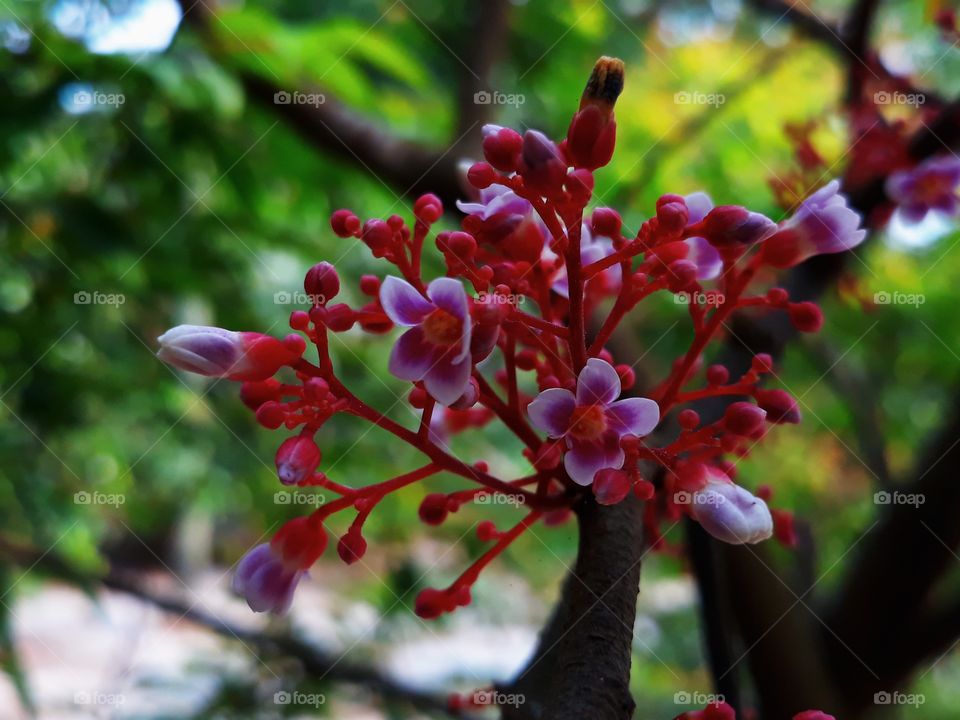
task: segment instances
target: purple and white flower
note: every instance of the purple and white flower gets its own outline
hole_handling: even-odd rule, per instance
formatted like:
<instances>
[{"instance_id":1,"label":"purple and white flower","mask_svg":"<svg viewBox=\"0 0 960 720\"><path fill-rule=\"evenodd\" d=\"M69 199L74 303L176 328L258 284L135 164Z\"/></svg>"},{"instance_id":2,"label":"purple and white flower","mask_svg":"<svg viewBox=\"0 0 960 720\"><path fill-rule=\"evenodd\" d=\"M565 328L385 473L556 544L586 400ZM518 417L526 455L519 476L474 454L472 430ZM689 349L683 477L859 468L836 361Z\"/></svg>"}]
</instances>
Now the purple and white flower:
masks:
<instances>
[{"instance_id":1,"label":"purple and white flower","mask_svg":"<svg viewBox=\"0 0 960 720\"><path fill-rule=\"evenodd\" d=\"M465 214L478 216L481 220L487 220L498 214L527 217L533 213L533 208L529 201L520 197L505 185L494 184L479 191L480 197L478 202L466 202L458 200L456 204L457 208Z\"/></svg>"},{"instance_id":2,"label":"purple and white flower","mask_svg":"<svg viewBox=\"0 0 960 720\"><path fill-rule=\"evenodd\" d=\"M305 573L303 570L289 569L271 544L264 543L255 547L244 556L238 565L232 583L234 591L244 596L250 608L255 612L271 612L275 614L285 614L290 607L296 587Z\"/></svg>"},{"instance_id":3,"label":"purple and white flower","mask_svg":"<svg viewBox=\"0 0 960 720\"><path fill-rule=\"evenodd\" d=\"M773 531L773 523L771 514L765 502L742 487L732 482L725 474L715 469L710 469L710 476L705 486L690 497L691 513L704 529L719 540L732 544L753 544L769 538Z\"/></svg>"},{"instance_id":4,"label":"purple and white flower","mask_svg":"<svg viewBox=\"0 0 960 720\"><path fill-rule=\"evenodd\" d=\"M790 267L814 255L844 252L860 244L866 236L866 230L860 228L861 216L848 206L846 197L839 192L839 180L833 180L803 201L798 209L765 244L764 253L769 262L778 267Z\"/></svg>"},{"instance_id":5,"label":"purple and white flower","mask_svg":"<svg viewBox=\"0 0 960 720\"><path fill-rule=\"evenodd\" d=\"M571 479L581 485L591 485L596 473L603 469L618 469L622 467L625 455L619 443L624 435L644 436L650 433L659 422L659 407L655 401L645 398L630 398L617 401L621 391L621 383L616 371L608 362L597 358L590 358L577 379L576 394L564 388L552 388L542 392L528 405L528 414L533 424L553 438L565 438L567 448L563 463Z\"/></svg>"},{"instance_id":6,"label":"purple and white flower","mask_svg":"<svg viewBox=\"0 0 960 720\"><path fill-rule=\"evenodd\" d=\"M720 252L705 237L690 237L685 241L689 248L687 259L693 262L697 268L696 279L702 281L716 278L722 270L723 262ZM712 199L705 192L696 192L683 197L689 213L688 224L693 224L701 221L713 207Z\"/></svg>"},{"instance_id":7,"label":"purple and white flower","mask_svg":"<svg viewBox=\"0 0 960 720\"><path fill-rule=\"evenodd\" d=\"M886 183L886 193L898 206L901 215L907 222L914 223L922 221L929 210L937 210L950 215L956 215L960 209L960 199L956 193L960 184L960 158L953 156L940 156L929 159L910 169L892 173Z\"/></svg>"},{"instance_id":8,"label":"purple and white flower","mask_svg":"<svg viewBox=\"0 0 960 720\"><path fill-rule=\"evenodd\" d=\"M427 392L439 403L449 406L456 402L469 387L472 368L470 350L472 326L467 296L461 283L453 278L437 278L430 283L425 297L405 280L389 275L381 285L380 300L385 313L397 325L411 328L399 338L393 349L389 362L389 370L395 377L413 382L423 381Z\"/></svg>"},{"instance_id":9,"label":"purple and white flower","mask_svg":"<svg viewBox=\"0 0 960 720\"><path fill-rule=\"evenodd\" d=\"M584 221L581 232L581 263L584 267L615 253L612 240L602 236L593 236L589 224ZM619 264L615 264L594 276L588 281L588 285L597 284L602 284L604 290L613 293L619 291L622 280L622 271ZM569 281L565 264L555 274L550 287L564 298L569 298ZM540 261L548 265L556 262L557 255L545 245Z\"/></svg>"},{"instance_id":10,"label":"purple and white flower","mask_svg":"<svg viewBox=\"0 0 960 720\"><path fill-rule=\"evenodd\" d=\"M156 356L163 362L183 370L210 377L223 377L238 381L263 380L275 374L280 367L296 360L297 355L276 338L253 332L238 332L210 326L180 325L167 331L157 338L161 346Z\"/></svg>"}]
</instances>

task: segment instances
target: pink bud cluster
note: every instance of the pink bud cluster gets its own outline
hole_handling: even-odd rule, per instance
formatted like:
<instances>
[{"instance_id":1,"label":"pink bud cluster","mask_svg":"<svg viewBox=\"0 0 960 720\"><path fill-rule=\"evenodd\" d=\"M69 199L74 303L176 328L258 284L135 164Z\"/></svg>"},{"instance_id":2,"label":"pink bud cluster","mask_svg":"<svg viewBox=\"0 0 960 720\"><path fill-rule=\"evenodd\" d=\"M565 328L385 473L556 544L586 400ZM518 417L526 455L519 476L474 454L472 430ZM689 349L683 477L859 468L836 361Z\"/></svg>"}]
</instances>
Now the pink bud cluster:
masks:
<instances>
[{"instance_id":1,"label":"pink bud cluster","mask_svg":"<svg viewBox=\"0 0 960 720\"><path fill-rule=\"evenodd\" d=\"M482 160L466 173L476 195L458 206L464 214L460 229L433 232L445 209L436 195L417 198L411 223L399 215L363 220L350 210L337 210L330 220L334 235L361 243L391 267L384 275L358 278L359 303L336 302L342 283L333 265L322 261L307 272L303 286L314 303L289 317L294 334L284 340L211 328L178 327L160 337L160 358L184 370L241 381L240 397L264 427L288 431L275 456L278 479L285 486L320 486L337 496L305 517L288 521L269 545L257 548L242 561L236 584L254 610L285 611L301 574L321 555L327 543L326 519L335 513L353 513L353 521L336 545L343 562L360 562L365 554L364 523L384 496L444 473L461 479L463 488L443 493L424 489L419 519L436 526L471 502L475 513L493 495L522 508L522 518L506 529L486 519L477 526L478 539L489 546L448 588L422 590L415 603L418 615L432 619L470 602L471 588L486 565L535 524L562 524L586 495L607 506L633 495L645 501L644 527L653 546L662 545L661 528L686 514L723 542L754 543L772 536L793 543L792 515L768 508L769 487L752 493L736 483L736 466L774 425L800 422L799 402L784 390L761 386L774 369L770 356L757 355L748 371L735 379L724 365L704 366L704 352L737 310L785 312L800 332L816 332L824 319L813 303L793 301L786 290L771 285L777 271L816 253L845 251L864 239L859 220L833 182L814 194L783 224L739 206L717 206L703 193L661 196L651 217L632 233L613 208L590 208L596 171L609 163L616 140L614 104L623 84L623 63L603 57L597 64L564 139L557 142L538 131L485 126ZM655 294L669 294L685 305L691 332L691 344L657 385L642 389L643 398L626 396L637 380L629 358L615 358L608 340L636 306ZM323 428L329 420L344 413L361 419L426 456L424 466L369 485L337 482L321 471ZM421 418L416 428L399 423L361 399L343 382L329 350L331 335L354 329L395 339L386 368L409 388L408 402ZM484 460L466 461L449 450L447 438L500 423L515 436L531 469L519 478L497 478ZM690 404L719 396L733 400L720 420L704 424ZM430 237L447 270L444 277L424 278L422 259ZM303 356L308 343L316 351L314 360Z\"/></svg>"}]
</instances>

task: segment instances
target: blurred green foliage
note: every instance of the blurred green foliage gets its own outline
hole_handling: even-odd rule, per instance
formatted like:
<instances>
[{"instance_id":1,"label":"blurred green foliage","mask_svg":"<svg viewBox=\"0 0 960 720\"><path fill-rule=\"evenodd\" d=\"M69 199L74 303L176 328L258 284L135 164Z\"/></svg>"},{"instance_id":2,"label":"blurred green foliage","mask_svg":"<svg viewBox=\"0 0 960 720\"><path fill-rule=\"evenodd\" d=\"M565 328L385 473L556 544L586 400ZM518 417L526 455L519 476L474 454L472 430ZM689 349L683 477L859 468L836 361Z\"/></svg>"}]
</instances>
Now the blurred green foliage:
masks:
<instances>
[{"instance_id":1,"label":"blurred green foliage","mask_svg":"<svg viewBox=\"0 0 960 720\"><path fill-rule=\"evenodd\" d=\"M455 90L468 37L466 0L269 2L225 7L212 29L219 57L194 33L182 28L164 53L96 55L55 27L53 3L21 0L0 5L9 50L0 50L0 385L0 531L5 540L46 549L86 572L102 571L104 553L131 561L178 566L174 543L183 518L198 512L215 522L214 560L231 565L251 543L303 508L276 503L272 454L284 435L259 428L230 385L174 373L154 359L155 337L172 324L188 322L284 334L289 307L274 303L274 293L297 290L307 266L322 259L337 262L347 300L359 300L358 276L387 270L358 244L333 237L326 220L333 209L347 205L366 217L409 212L407 204L359 165L337 161L309 146L270 110L247 103L237 73L251 71L282 87L318 87L400 135L440 146L454 138ZM612 53L627 60L628 82L617 109L620 137L616 159L597 176L597 202L615 204L636 228L662 193L707 190L717 203L741 203L780 219L766 181L791 167L783 123L817 119L819 145L839 175L847 149L845 119L839 107L845 72L831 51L794 35L787 23L757 17L733 1L664 3L657 17L646 2L530 1L511 7L509 42L491 77L494 89L525 95L524 104L497 108L499 122L562 134L595 56ZM872 519L873 478L859 458L856 411L817 350L827 346L869 390L894 474L909 473L923 440L939 421L957 378L960 326L956 322L956 232L933 243L905 249L876 238L852 267L866 297L878 291L923 293L923 306L883 305L868 313L849 293L826 298L827 323L820 338L796 343L782 365L781 383L802 398L804 425L780 429L739 468L746 485L774 485L776 505L795 508L815 524L822 568L831 568ZM384 555L389 591L367 573L354 574L356 593L385 609L409 613L411 585L447 579L405 558L408 541L424 532L415 511L427 488L457 485L446 477L388 499L368 523L371 556ZM960 89L960 58L930 29L930 2L885 3L877 35L901 63L924 69L922 82L948 95ZM323 429L324 468L335 481L372 483L416 466L422 459L355 420L341 417ZM662 620L662 664L644 655L635 666L638 697L663 699L657 714L668 717L674 689L706 686L693 612ZM350 332L332 347L343 376L362 398L408 425L414 420L384 362L390 340ZM572 526L524 536L502 561L549 602L576 545ZM635 314L640 366L652 377L662 376L689 338L682 307L656 298ZM455 439L467 460L488 459L499 473L526 472L508 435L493 429ZM434 535L448 544L467 534L457 554L477 554L469 528L492 511L464 508ZM80 110L69 102L76 89L123 94L123 105ZM126 501L117 507L77 504L75 492L120 493ZM727 100L718 106L676 103L676 92L722 93ZM652 561L643 583L678 575L681 564L666 558ZM123 295L119 305L77 303L81 292ZM843 11L846 3L812 3L828 17ZM13 47L10 27L28 31L27 47ZM947 710L931 701L922 717L947 717ZM493 516L506 524L517 511L499 506ZM843 561L822 582L828 588L842 573ZM120 16L137 2L106 5Z\"/></svg>"}]
</instances>

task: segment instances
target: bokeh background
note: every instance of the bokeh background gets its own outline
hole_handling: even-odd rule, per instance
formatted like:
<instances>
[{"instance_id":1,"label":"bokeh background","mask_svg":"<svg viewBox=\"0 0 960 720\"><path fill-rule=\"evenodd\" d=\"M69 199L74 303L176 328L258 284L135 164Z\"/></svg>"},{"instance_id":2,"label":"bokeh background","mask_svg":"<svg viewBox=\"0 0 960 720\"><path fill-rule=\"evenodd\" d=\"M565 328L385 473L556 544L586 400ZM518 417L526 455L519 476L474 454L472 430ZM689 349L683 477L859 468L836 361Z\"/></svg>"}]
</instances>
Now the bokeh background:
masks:
<instances>
[{"instance_id":1,"label":"bokeh background","mask_svg":"<svg viewBox=\"0 0 960 720\"><path fill-rule=\"evenodd\" d=\"M326 218L344 205L366 218L409 213L408 189L334 137L291 121L282 107L252 97L257 84L317 96L318 109L347 108L390 135L436 149L438 168L473 153L482 120L563 134L595 57L609 53L627 61L627 87L617 106L619 141L615 160L597 176L597 201L619 208L632 228L648 217L660 193L705 190L719 203L739 203L781 219L769 181L794 167L785 124L816 121L814 137L835 175L843 172L849 141L843 98L846 65L835 50L796 31L792 23L739 1L539 0L509 3L426 0L177 4L174 0L0 0L0 652L2 717L256 718L280 715L349 718L440 716L437 698L506 678L522 666L576 551L574 526L534 529L484 574L471 606L429 625L412 615L412 598L421 587L449 582L479 550L472 531L479 519L517 517L515 507L465 508L440 528L425 529L415 518L422 487L388 498L367 524L370 552L348 569L329 551L298 595L291 617L267 622L229 594L229 569L245 551L316 498L279 499L272 454L283 436L258 426L230 385L175 373L154 358L157 334L181 322L282 334L305 269L321 259L336 262L349 300L359 300L358 276L386 271L361 244L333 237ZM839 288L824 298L825 331L791 344L778 377L801 400L806 422L777 431L739 469L746 485L773 484L777 502L810 522L817 538L818 589L829 593L877 512L875 489L911 471L923 442L947 414L960 365L955 225L932 215L919 227L894 223L870 241ZM632 677L639 717L670 718L685 709L682 695L711 692L698 627L696 591L681 558L664 553L645 560ZM960 51L931 24L940 3L920 0L882 4L873 39L887 65L950 98L960 91ZM338 418L323 430L323 469L336 481L372 483L414 467L420 458L350 418ZM389 340L353 332L332 348L342 373L360 396L402 422L413 422L402 385L385 373ZM668 298L644 303L630 326L643 376L661 378L687 341L683 309ZM904 717L949 718L960 702L960 663L949 653L916 674L924 705L897 709ZM509 436L483 431L455 439L463 456L522 474L525 466ZM811 1L804 10L837 22L849 3ZM262 646L264 630L297 639L294 646ZM916 293L914 303L884 304L874 293ZM276 693L297 691L302 702L278 703Z\"/></svg>"}]
</instances>

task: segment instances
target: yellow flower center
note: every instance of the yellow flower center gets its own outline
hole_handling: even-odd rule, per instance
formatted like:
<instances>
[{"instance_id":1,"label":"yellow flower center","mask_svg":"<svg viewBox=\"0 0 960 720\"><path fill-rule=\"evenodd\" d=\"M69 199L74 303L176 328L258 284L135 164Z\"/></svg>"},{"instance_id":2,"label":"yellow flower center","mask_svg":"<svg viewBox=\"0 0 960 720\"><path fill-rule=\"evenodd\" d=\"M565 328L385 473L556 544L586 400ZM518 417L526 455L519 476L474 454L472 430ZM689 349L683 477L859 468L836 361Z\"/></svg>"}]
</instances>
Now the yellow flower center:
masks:
<instances>
[{"instance_id":1,"label":"yellow flower center","mask_svg":"<svg viewBox=\"0 0 960 720\"><path fill-rule=\"evenodd\" d=\"M453 346L459 341L462 335L463 324L461 320L445 310L438 308L429 314L423 321L423 328L426 339L434 345L447 346Z\"/></svg>"},{"instance_id":2,"label":"yellow flower center","mask_svg":"<svg viewBox=\"0 0 960 720\"><path fill-rule=\"evenodd\" d=\"M574 438L582 440L594 440L600 437L607 428L607 420L604 408L599 405L593 405L579 406L574 409L568 431Z\"/></svg>"}]
</instances>

